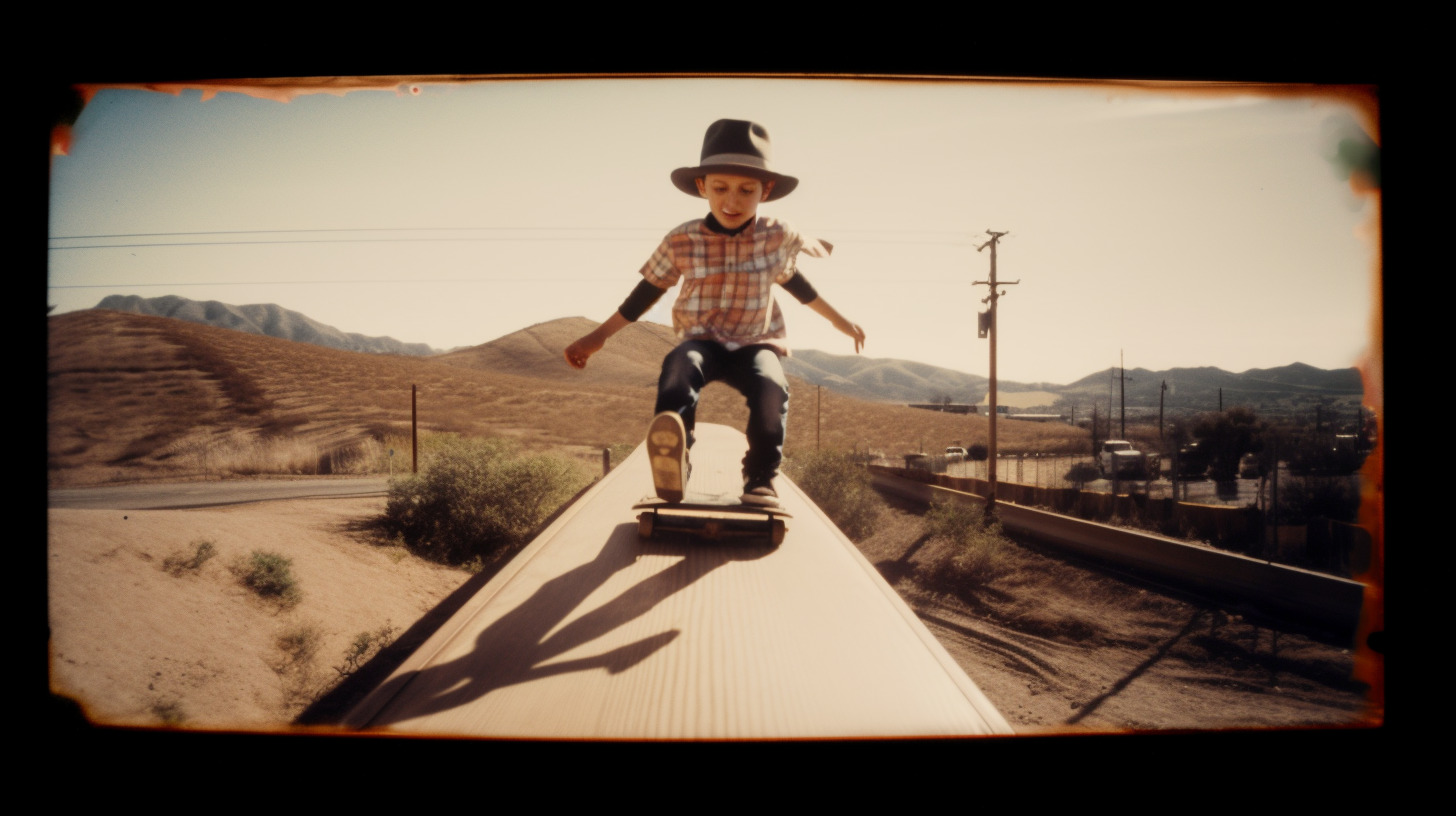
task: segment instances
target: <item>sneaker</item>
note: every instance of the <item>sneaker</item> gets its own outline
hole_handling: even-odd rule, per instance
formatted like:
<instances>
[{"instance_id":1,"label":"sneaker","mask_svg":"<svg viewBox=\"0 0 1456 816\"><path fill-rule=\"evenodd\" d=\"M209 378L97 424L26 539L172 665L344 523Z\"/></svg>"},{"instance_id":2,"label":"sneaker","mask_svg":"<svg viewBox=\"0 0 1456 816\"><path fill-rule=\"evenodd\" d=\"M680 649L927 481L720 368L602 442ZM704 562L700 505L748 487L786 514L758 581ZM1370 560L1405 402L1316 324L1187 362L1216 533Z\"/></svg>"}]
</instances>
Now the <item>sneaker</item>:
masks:
<instances>
[{"instance_id":1,"label":"sneaker","mask_svg":"<svg viewBox=\"0 0 1456 816\"><path fill-rule=\"evenodd\" d=\"M778 507L780 503L771 478L752 479L746 481L745 488L740 500L745 504L773 507Z\"/></svg>"},{"instance_id":2,"label":"sneaker","mask_svg":"<svg viewBox=\"0 0 1456 816\"><path fill-rule=\"evenodd\" d=\"M655 490L659 498L674 503L682 501L688 474L686 432L682 419L676 412L666 411L656 415L649 428L646 442Z\"/></svg>"}]
</instances>

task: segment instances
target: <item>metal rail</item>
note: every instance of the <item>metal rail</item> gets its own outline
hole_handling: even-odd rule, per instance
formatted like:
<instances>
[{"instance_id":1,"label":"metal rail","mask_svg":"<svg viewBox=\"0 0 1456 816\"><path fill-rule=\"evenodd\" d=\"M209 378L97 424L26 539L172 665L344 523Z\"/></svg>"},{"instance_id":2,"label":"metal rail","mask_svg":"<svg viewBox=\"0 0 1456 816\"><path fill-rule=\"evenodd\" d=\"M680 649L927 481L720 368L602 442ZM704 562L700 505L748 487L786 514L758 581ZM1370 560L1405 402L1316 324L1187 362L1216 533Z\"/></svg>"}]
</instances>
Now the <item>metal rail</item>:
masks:
<instances>
[{"instance_id":1,"label":"metal rail","mask_svg":"<svg viewBox=\"0 0 1456 816\"><path fill-rule=\"evenodd\" d=\"M1203 547L1152 534L1132 531L1002 501L997 503L997 514L1004 530L1028 535L1077 555L1117 566L1157 580L1242 605L1341 636L1354 634L1359 621L1364 594L1363 583ZM980 496L875 471L872 480L878 489L919 502L954 501L981 504Z\"/></svg>"}]
</instances>

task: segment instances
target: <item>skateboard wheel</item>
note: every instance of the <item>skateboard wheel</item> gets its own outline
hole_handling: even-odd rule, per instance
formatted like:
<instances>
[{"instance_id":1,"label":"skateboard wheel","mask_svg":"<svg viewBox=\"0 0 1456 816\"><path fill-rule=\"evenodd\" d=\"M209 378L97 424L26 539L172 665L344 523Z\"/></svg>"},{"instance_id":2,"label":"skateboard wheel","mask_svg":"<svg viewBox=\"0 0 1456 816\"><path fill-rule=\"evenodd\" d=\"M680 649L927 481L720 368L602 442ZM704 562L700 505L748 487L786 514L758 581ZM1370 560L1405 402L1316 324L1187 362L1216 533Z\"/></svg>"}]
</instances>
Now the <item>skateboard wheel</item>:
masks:
<instances>
[{"instance_id":1,"label":"skateboard wheel","mask_svg":"<svg viewBox=\"0 0 1456 816\"><path fill-rule=\"evenodd\" d=\"M780 519L774 519L771 523L771 531L770 535L772 543L776 546L782 544L786 534L786 525L784 521Z\"/></svg>"},{"instance_id":2,"label":"skateboard wheel","mask_svg":"<svg viewBox=\"0 0 1456 816\"><path fill-rule=\"evenodd\" d=\"M638 515L638 534L641 539L649 539L653 536L655 514L651 512L645 512Z\"/></svg>"}]
</instances>

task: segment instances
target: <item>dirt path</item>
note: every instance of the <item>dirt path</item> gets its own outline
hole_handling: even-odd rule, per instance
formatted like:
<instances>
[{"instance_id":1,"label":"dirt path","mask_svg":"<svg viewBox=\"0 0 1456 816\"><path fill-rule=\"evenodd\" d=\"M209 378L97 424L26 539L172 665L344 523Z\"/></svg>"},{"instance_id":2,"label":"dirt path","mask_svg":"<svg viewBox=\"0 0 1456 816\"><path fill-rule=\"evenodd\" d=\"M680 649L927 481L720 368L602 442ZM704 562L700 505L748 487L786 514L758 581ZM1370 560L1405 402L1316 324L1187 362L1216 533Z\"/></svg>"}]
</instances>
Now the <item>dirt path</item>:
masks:
<instances>
[{"instance_id":1,"label":"dirt path","mask_svg":"<svg viewBox=\"0 0 1456 816\"><path fill-rule=\"evenodd\" d=\"M1360 725L1367 720L1366 687L1352 679L1355 658L1350 647L1275 628L1036 552L1005 589L995 583L961 594L928 591L922 579L929 566L946 554L935 541L926 541L919 514L904 505L890 506L877 534L859 545L1019 733L1184 729L1287 728Z\"/></svg>"}]
</instances>

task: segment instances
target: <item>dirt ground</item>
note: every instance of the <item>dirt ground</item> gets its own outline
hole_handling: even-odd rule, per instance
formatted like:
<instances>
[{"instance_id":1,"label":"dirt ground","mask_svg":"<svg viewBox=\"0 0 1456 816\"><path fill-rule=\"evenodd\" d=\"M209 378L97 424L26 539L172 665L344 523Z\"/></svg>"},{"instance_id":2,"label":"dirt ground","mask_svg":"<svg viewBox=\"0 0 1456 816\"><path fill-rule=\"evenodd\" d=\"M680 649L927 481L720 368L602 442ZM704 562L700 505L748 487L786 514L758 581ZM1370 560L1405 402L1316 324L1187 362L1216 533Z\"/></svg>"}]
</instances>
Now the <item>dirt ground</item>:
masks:
<instances>
[{"instance_id":1,"label":"dirt ground","mask_svg":"<svg viewBox=\"0 0 1456 816\"><path fill-rule=\"evenodd\" d=\"M362 523L382 510L383 498L350 498L165 511L50 510L47 558L50 689L80 703L91 722L113 725L268 731L286 728L308 703L352 670L360 646L397 636L472 577L468 573L428 563L371 539ZM916 559L933 556L905 537L914 514L898 508L880 533L860 545L1020 734L1122 732L1130 730L1348 727L1371 723L1363 685L1352 680L1353 655L1348 647L1246 621L1234 614L1163 596L1147 588L1068 572L1034 602L1041 613L1009 621L993 599L978 605L925 592L912 581ZM286 556L301 593L294 603L266 600L240 584L235 568L255 549ZM214 556L193 566L202 541L211 543Z\"/></svg>"},{"instance_id":2,"label":"dirt ground","mask_svg":"<svg viewBox=\"0 0 1456 816\"><path fill-rule=\"evenodd\" d=\"M919 513L892 503L877 533L859 546L1020 734L1188 730L1349 727L1369 726L1379 715L1367 700L1368 686L1354 679L1355 657L1351 645L1277 626L1145 584L1065 561L1051 551L1027 546L1035 582L1011 590L992 585L961 595L932 591L915 579L940 553L922 537Z\"/></svg>"}]
</instances>

